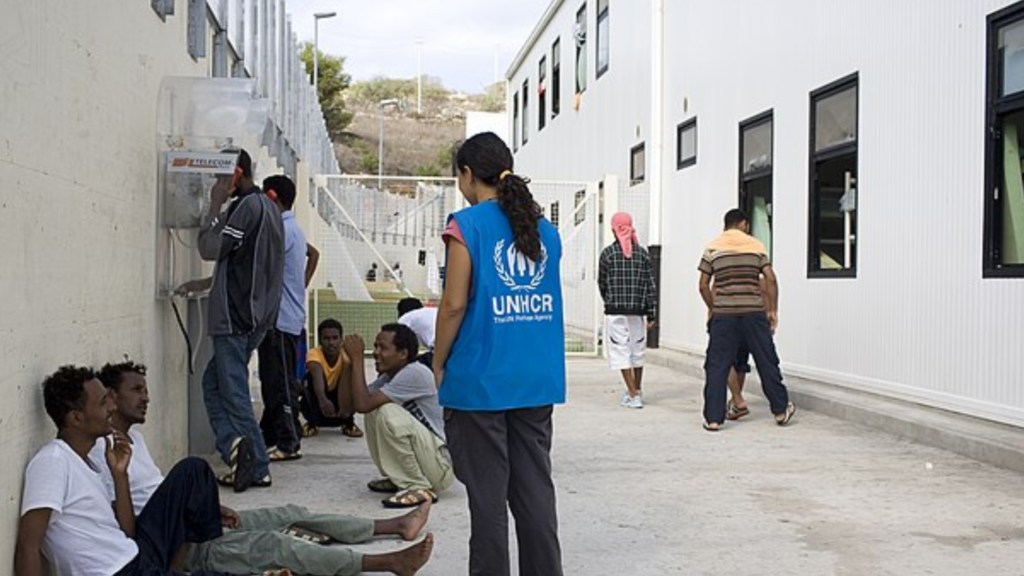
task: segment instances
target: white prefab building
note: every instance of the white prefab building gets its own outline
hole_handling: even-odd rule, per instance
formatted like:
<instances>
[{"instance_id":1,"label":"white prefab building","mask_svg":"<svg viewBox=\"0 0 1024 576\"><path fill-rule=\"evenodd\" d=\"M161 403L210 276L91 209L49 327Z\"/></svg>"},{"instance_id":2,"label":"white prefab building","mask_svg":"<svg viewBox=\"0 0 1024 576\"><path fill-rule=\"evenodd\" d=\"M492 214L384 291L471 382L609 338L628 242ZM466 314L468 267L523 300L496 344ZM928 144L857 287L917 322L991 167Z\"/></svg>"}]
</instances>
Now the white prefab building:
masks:
<instances>
[{"instance_id":1,"label":"white prefab building","mask_svg":"<svg viewBox=\"0 0 1024 576\"><path fill-rule=\"evenodd\" d=\"M1016 381L1024 340L1024 183L1021 160L1024 141L1024 3L1001 0L709 0L675 1L554 0L507 73L516 171L538 179L598 179L611 174L621 183L620 205L641 211L641 241L662 247L660 337L662 347L703 355L706 311L698 293L698 263L704 246L721 231L724 212L739 205L749 212L754 233L769 246L780 285L780 326L776 339L785 373L1024 427L1024 389Z\"/></svg>"}]
</instances>

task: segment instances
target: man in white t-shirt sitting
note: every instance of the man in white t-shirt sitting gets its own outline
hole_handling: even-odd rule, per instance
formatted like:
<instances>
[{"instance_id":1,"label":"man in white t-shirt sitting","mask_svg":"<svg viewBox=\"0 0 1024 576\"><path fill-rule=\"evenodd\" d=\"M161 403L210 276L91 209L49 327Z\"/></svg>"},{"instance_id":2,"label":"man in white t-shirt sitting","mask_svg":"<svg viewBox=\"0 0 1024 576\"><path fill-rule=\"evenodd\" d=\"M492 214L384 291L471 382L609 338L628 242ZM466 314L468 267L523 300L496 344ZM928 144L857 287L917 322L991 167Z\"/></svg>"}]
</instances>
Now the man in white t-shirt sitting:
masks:
<instances>
[{"instance_id":1,"label":"man in white t-shirt sitting","mask_svg":"<svg viewBox=\"0 0 1024 576\"><path fill-rule=\"evenodd\" d=\"M410 327L398 323L383 325L374 342L374 361L379 377L367 386L363 359L364 342L358 334L346 335L342 347L352 360L352 368L344 373L340 384L346 403L364 416L364 428L370 455L383 477L370 482L368 486L372 491L398 493L383 500L384 506L393 508L418 506L425 501L437 501L437 493L448 488L453 481L452 467L444 437L443 416L432 371L422 364L415 361L419 346L418 338Z\"/></svg>"},{"instance_id":2,"label":"man in white t-shirt sitting","mask_svg":"<svg viewBox=\"0 0 1024 576\"><path fill-rule=\"evenodd\" d=\"M15 560L16 576L43 576L43 555L47 558L58 576L158 576L174 574L168 567L172 558L185 542L201 542L221 536L222 529L216 480L208 464L199 459L186 459L175 466L150 499L148 508L136 519L130 493L129 468L133 451L128 437L111 429L110 419L114 409L113 400L91 369L65 365L43 382L44 404L48 415L58 427L57 438L42 446L26 468ZM88 457L98 439L111 434L104 447L104 460L112 480L113 492L104 484L100 472ZM193 576L216 574L211 572L193 572Z\"/></svg>"},{"instance_id":3,"label":"man in white t-shirt sitting","mask_svg":"<svg viewBox=\"0 0 1024 576\"><path fill-rule=\"evenodd\" d=\"M421 346L428 350L416 359L432 370L433 352L438 311L437 307L424 307L423 302L416 298L410 297L401 299L397 305L399 317L398 322L411 328L416 335Z\"/></svg>"},{"instance_id":4,"label":"man in white t-shirt sitting","mask_svg":"<svg viewBox=\"0 0 1024 576\"><path fill-rule=\"evenodd\" d=\"M428 535L421 543L396 552L371 555L336 546L324 546L295 536L322 536L343 543L363 543L378 535L395 535L407 540L414 540L428 520L430 506L428 502L404 516L377 521L334 514L316 513L295 505L237 511L222 507L222 516L229 519L228 528L220 538L201 543L183 556L183 567L191 571L208 570L253 573L279 568L310 576L354 576L361 572L388 572L413 575L431 556L432 536ZM129 361L117 364L107 364L100 371L99 378L108 389L116 407L111 419L113 429L126 435L133 443L133 456L129 471L132 497L136 512L141 515L154 491L163 479L161 471L152 460L141 432L135 425L145 423L149 400L145 366ZM98 442L89 457L95 461L103 457L102 444ZM110 474L105 474L105 481L111 482Z\"/></svg>"}]
</instances>

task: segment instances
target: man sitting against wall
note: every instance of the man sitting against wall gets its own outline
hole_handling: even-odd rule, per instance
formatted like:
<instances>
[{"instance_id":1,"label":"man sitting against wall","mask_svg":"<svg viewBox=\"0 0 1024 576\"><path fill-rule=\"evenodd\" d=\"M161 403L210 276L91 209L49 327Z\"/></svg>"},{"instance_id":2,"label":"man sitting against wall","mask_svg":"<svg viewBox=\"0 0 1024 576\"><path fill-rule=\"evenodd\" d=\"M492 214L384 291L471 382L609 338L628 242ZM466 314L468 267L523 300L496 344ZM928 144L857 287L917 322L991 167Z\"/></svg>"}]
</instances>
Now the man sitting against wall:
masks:
<instances>
[{"instance_id":1,"label":"man sitting against wall","mask_svg":"<svg viewBox=\"0 0 1024 576\"><path fill-rule=\"evenodd\" d=\"M153 487L147 509L136 517L130 490L130 468L133 453L130 439L119 431L112 431L110 420L115 408L112 399L91 368L64 366L43 381L43 397L47 414L57 426L57 437L39 449L26 468L14 565L16 576L43 576L43 555L58 576L170 576L170 562L185 542L206 542L222 535L218 489L213 472L205 461L191 457L178 463L162 482ZM98 441L103 441L102 462L92 462L88 456ZM103 470L111 479L108 485L102 481ZM200 571L193 576L220 574Z\"/></svg>"},{"instance_id":2,"label":"man sitting against wall","mask_svg":"<svg viewBox=\"0 0 1024 576\"><path fill-rule=\"evenodd\" d=\"M375 536L394 535L408 541L415 540L428 519L430 504L426 503L409 513L396 518L377 520L314 512L294 505L238 511L222 507L220 515L229 521L224 536L198 544L183 555L183 567L195 574L197 570L227 571L251 574L278 568L286 568L297 574L313 576L354 576L361 572L388 572L404 575L414 574L430 558L433 538L430 534L420 543L400 551L376 555L363 554L344 547L326 546L315 542L320 539L348 543L363 543ZM111 420L114 433L128 438L132 445L133 457L128 471L132 501L136 514L143 514L163 476L151 457L142 434L135 425L145 423L149 405L145 366L129 361L104 365L98 376L107 389L115 407ZM104 456L104 440L100 439L89 456L98 467ZM103 473L104 482L110 484L113 480L109 473Z\"/></svg>"},{"instance_id":3,"label":"man sitting against wall","mask_svg":"<svg viewBox=\"0 0 1024 576\"><path fill-rule=\"evenodd\" d=\"M383 325L374 342L374 361L379 377L367 386L363 362L364 340L357 334L345 336L343 349L353 361L341 382L343 399L349 399L357 412L363 414L370 455L383 477L367 484L372 491L397 493L381 501L385 507L410 507L437 500L437 493L448 488L453 480L453 470L444 437L443 416L432 371L416 360L419 347L418 336L407 326L394 323Z\"/></svg>"}]
</instances>

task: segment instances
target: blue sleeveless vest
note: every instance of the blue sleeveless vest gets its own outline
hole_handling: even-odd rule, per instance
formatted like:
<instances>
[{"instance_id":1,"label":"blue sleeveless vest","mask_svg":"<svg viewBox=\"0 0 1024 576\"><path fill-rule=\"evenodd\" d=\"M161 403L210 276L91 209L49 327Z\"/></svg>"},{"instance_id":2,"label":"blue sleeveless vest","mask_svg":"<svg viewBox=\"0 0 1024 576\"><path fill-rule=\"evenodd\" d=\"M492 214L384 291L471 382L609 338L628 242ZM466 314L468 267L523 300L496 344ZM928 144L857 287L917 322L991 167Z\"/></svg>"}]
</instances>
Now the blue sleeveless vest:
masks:
<instances>
[{"instance_id":1,"label":"blue sleeveless vest","mask_svg":"<svg viewBox=\"0 0 1024 576\"><path fill-rule=\"evenodd\" d=\"M488 201L462 210L451 216L457 222L471 256L472 268L470 293L466 312L445 367L445 374L439 393L439 402L446 407L460 410L493 411L543 406L565 402L565 370L564 329L560 275L561 243L557 230L548 220L541 218L539 227L544 254L539 262L532 262L515 249L511 227L498 202Z\"/></svg>"}]
</instances>

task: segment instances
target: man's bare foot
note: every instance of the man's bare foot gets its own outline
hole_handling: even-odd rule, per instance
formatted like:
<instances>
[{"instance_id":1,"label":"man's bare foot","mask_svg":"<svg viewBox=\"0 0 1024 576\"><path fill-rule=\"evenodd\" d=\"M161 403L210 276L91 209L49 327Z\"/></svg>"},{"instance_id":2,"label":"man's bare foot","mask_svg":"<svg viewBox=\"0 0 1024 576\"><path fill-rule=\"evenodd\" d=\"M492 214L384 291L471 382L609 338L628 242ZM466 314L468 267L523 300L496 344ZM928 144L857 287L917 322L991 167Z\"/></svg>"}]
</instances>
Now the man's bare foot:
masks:
<instances>
[{"instance_id":1,"label":"man's bare foot","mask_svg":"<svg viewBox=\"0 0 1024 576\"><path fill-rule=\"evenodd\" d=\"M398 576L414 576L427 562L432 554L434 538L432 533L427 533L422 542L399 551L380 555L363 555L362 572L389 572Z\"/></svg>"},{"instance_id":2,"label":"man's bare foot","mask_svg":"<svg viewBox=\"0 0 1024 576\"><path fill-rule=\"evenodd\" d=\"M428 520L431 506L431 501L427 500L407 514L396 519L400 530L399 534L404 540L409 541L415 540Z\"/></svg>"},{"instance_id":3,"label":"man's bare foot","mask_svg":"<svg viewBox=\"0 0 1024 576\"><path fill-rule=\"evenodd\" d=\"M429 500L424 502L405 515L398 517L388 519L378 520L374 521L374 535L396 535L407 541L415 540L428 520L431 503Z\"/></svg>"}]
</instances>

